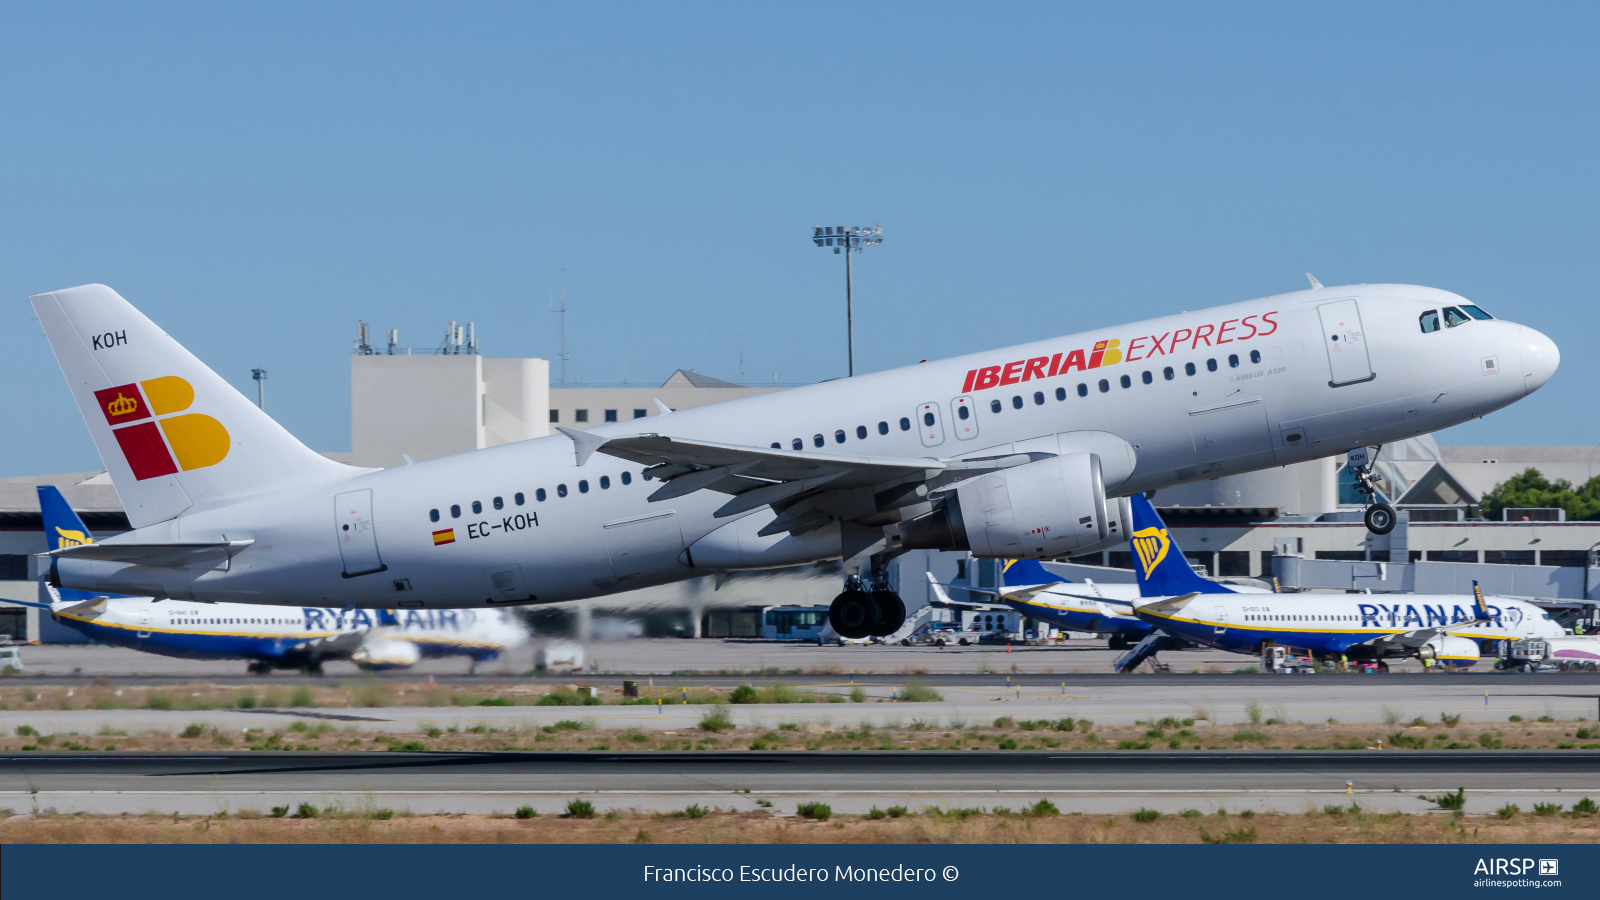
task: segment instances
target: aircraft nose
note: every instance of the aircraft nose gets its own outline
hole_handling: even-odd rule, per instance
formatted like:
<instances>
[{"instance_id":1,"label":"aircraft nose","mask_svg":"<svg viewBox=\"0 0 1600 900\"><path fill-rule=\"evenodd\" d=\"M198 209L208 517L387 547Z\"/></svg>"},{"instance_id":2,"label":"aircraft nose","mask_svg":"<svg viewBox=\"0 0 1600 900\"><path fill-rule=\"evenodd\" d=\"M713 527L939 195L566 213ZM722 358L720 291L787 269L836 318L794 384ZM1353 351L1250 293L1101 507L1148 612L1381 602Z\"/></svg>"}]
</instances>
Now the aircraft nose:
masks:
<instances>
[{"instance_id":1,"label":"aircraft nose","mask_svg":"<svg viewBox=\"0 0 1600 900\"><path fill-rule=\"evenodd\" d=\"M1559 367L1560 359L1560 351L1552 340L1544 334L1526 326L1521 326L1518 336L1518 347L1524 378L1525 394L1530 394L1549 381Z\"/></svg>"}]
</instances>

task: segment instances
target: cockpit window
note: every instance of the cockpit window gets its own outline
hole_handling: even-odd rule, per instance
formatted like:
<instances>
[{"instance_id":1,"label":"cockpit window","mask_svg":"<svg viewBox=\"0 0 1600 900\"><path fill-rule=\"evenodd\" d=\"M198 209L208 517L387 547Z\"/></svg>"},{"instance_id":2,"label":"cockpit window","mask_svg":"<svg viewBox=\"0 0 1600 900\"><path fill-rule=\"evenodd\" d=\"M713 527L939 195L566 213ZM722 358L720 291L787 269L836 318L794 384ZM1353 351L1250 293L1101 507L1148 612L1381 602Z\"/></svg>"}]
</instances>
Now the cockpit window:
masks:
<instances>
[{"instance_id":1,"label":"cockpit window","mask_svg":"<svg viewBox=\"0 0 1600 900\"><path fill-rule=\"evenodd\" d=\"M1467 304L1463 304L1461 308L1467 312L1472 318L1480 320L1491 320L1493 317L1476 305Z\"/></svg>"},{"instance_id":2,"label":"cockpit window","mask_svg":"<svg viewBox=\"0 0 1600 900\"><path fill-rule=\"evenodd\" d=\"M1445 319L1445 323L1447 327L1454 327L1471 321L1465 313L1454 307L1447 307L1443 310Z\"/></svg>"},{"instance_id":3,"label":"cockpit window","mask_svg":"<svg viewBox=\"0 0 1600 900\"><path fill-rule=\"evenodd\" d=\"M1437 310L1430 310L1423 313L1419 318L1420 328L1423 333L1430 333L1438 331L1440 328L1439 314Z\"/></svg>"}]
</instances>

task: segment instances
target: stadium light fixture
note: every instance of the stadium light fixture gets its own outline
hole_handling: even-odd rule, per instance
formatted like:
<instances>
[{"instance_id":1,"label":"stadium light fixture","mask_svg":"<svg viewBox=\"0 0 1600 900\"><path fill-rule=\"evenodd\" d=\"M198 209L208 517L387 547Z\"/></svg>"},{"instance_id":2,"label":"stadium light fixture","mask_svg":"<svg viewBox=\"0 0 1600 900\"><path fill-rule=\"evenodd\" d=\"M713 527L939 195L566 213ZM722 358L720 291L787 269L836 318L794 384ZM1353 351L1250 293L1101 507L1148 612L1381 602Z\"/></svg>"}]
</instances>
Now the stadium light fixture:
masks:
<instances>
[{"instance_id":1,"label":"stadium light fixture","mask_svg":"<svg viewBox=\"0 0 1600 900\"><path fill-rule=\"evenodd\" d=\"M813 243L818 247L831 249L834 254L844 253L846 264L847 302L847 341L848 375L854 377L853 308L853 280L851 260L852 252L859 254L864 247L882 244L882 228L880 223L870 227L858 226L813 226Z\"/></svg>"}]
</instances>

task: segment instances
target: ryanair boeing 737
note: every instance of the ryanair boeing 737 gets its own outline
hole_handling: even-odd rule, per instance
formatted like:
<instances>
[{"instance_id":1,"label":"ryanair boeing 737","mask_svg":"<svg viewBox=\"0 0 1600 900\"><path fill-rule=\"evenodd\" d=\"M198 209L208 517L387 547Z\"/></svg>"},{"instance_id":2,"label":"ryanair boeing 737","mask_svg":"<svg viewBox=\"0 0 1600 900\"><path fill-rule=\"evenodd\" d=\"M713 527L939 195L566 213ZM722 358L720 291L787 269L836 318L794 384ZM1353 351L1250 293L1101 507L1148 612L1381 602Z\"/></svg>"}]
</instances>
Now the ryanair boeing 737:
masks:
<instances>
[{"instance_id":1,"label":"ryanair boeing 737","mask_svg":"<svg viewBox=\"0 0 1600 900\"><path fill-rule=\"evenodd\" d=\"M829 611L832 626L847 639L892 634L904 619L904 605L887 586L886 563L905 549L967 550L980 557L1048 559L1122 545L1133 528L1128 497L1141 491L1355 451L1364 466L1368 447L1458 424L1513 403L1548 381L1560 362L1552 340L1445 291L1408 285L1320 286L1311 289L798 388L380 470L344 466L312 452L107 286L91 285L36 295L34 307L134 529L100 543L51 550L49 579L56 587L194 601L370 609L430 610L569 601L726 571L779 567L843 558L848 580ZM1373 503L1367 524L1380 532L1393 526L1392 509Z\"/></svg>"},{"instance_id":2,"label":"ryanair boeing 737","mask_svg":"<svg viewBox=\"0 0 1600 900\"><path fill-rule=\"evenodd\" d=\"M1141 496L1134 498L1134 565L1145 600L1134 603L1134 614L1154 628L1181 639L1239 653L1259 653L1267 643L1302 649L1320 659L1383 660L1407 657L1465 668L1479 661L1484 642L1564 636L1565 630L1540 608L1522 601L1498 597L1485 598L1475 587L1474 595L1303 593L1247 593L1197 577L1153 507Z\"/></svg>"}]
</instances>

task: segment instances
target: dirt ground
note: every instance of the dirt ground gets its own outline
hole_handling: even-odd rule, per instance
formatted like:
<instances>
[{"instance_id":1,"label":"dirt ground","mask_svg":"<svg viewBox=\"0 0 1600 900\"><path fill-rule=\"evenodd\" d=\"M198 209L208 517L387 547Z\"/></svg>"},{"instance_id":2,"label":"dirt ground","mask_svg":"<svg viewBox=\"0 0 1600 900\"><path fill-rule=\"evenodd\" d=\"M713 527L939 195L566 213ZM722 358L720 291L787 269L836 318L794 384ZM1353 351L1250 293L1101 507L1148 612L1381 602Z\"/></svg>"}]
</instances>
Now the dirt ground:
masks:
<instances>
[{"instance_id":1,"label":"dirt ground","mask_svg":"<svg viewBox=\"0 0 1600 900\"><path fill-rule=\"evenodd\" d=\"M1152 821L1138 821L1132 816L1040 815L958 809L909 811L897 817L838 816L822 821L748 813L656 814L624 813L593 818L485 816L397 816L385 809L343 814L322 813L312 818L274 817L248 813L204 817L23 815L0 820L0 843L889 843L1376 843L1600 843L1600 818L1516 813L1507 818L1483 816L1372 814L1337 807L1327 813L1165 816Z\"/></svg>"},{"instance_id":2,"label":"dirt ground","mask_svg":"<svg viewBox=\"0 0 1600 900\"><path fill-rule=\"evenodd\" d=\"M93 733L40 734L26 724L0 737L0 752L60 751L183 751L197 748L243 750L507 751L882 750L942 749L1035 750L1377 749L1403 751L1410 749L1600 749L1600 725L1576 721L1511 721L1491 726L1436 719L1387 724L1289 723L1265 716L1258 724L1214 725L1188 718L1102 726L1082 718L1019 720L1007 716L958 724L932 725L916 717L915 704L901 704L899 719L886 726L828 726L815 722L781 722L774 728L733 727L716 714L727 707L711 705L699 726L679 731L604 730L583 717L584 707L571 707L570 718L539 726L497 728L481 724L463 729L428 727L425 731L394 734L299 721L283 728L234 732L196 723L177 733L153 731L126 733L107 727Z\"/></svg>"}]
</instances>

